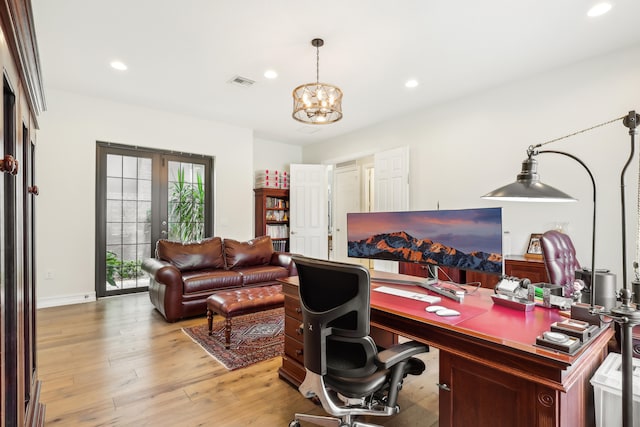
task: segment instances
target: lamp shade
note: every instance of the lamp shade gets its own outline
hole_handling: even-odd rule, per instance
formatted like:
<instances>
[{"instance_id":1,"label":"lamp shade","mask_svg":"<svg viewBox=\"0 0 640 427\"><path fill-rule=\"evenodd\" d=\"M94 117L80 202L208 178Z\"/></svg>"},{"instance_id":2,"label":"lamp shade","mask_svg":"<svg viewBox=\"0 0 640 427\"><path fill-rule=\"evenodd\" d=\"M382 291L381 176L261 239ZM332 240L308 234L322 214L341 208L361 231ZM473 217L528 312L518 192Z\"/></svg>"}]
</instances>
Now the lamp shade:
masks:
<instances>
[{"instance_id":1,"label":"lamp shade","mask_svg":"<svg viewBox=\"0 0 640 427\"><path fill-rule=\"evenodd\" d=\"M482 199L498 200L541 202L575 202L577 200L569 195L551 186L542 183L537 172L537 162L534 158L530 157L522 161L522 171L518 174L516 182L504 186L490 192L483 196Z\"/></svg>"}]
</instances>

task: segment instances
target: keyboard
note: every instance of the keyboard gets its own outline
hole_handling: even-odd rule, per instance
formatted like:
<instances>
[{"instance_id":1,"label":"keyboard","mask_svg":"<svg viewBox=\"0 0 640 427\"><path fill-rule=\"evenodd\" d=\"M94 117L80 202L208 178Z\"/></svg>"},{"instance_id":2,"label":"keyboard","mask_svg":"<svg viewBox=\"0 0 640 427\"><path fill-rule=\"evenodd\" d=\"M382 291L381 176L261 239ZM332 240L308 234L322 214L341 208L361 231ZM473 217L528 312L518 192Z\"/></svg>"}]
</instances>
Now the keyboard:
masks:
<instances>
[{"instance_id":1,"label":"keyboard","mask_svg":"<svg viewBox=\"0 0 640 427\"><path fill-rule=\"evenodd\" d=\"M441 297L436 296L428 295L421 293L404 290L385 286L381 286L373 289L375 291L406 298L425 302L430 304L437 303L441 301Z\"/></svg>"}]
</instances>

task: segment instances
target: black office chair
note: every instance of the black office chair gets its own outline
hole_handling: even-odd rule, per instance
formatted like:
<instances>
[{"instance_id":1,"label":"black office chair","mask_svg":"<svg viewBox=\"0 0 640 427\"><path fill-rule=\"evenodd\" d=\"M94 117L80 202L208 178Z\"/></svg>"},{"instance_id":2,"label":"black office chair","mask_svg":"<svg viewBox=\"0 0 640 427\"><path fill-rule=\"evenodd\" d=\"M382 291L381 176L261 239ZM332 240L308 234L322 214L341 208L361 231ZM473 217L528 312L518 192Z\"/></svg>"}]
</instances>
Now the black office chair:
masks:
<instances>
[{"instance_id":1,"label":"black office chair","mask_svg":"<svg viewBox=\"0 0 640 427\"><path fill-rule=\"evenodd\" d=\"M356 421L354 417L364 415L390 416L398 412L397 398L404 377L409 374L418 375L425 371L424 363L412 355L428 351L428 346L412 341L403 343L379 352L370 334L370 278L368 270L358 265L293 256L299 276L299 290L303 319L305 380L298 389L307 398L317 396L325 411L333 417L297 414L289 427L299 427L301 421L308 421L318 425L348 427L375 427L375 425Z\"/></svg>"}]
</instances>

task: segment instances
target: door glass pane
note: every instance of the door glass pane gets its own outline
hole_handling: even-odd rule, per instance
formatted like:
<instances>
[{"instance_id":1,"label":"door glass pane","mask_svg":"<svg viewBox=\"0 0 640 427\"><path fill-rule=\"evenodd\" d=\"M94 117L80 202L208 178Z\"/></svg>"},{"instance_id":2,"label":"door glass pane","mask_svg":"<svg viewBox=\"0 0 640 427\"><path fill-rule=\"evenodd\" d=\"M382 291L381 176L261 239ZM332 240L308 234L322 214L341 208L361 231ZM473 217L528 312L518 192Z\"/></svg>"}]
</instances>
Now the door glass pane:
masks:
<instances>
[{"instance_id":1,"label":"door glass pane","mask_svg":"<svg viewBox=\"0 0 640 427\"><path fill-rule=\"evenodd\" d=\"M168 168L169 173L168 192L169 224L168 233L169 239L184 242L202 240L204 236L204 207L205 189L204 166L191 163L168 161Z\"/></svg>"},{"instance_id":2,"label":"door glass pane","mask_svg":"<svg viewBox=\"0 0 640 427\"><path fill-rule=\"evenodd\" d=\"M138 249L144 245L149 246L150 242L151 176L151 159L132 156L112 155L107 155L107 209L106 240L107 244L106 263L106 273L107 291L127 289L147 286L148 282L142 273L140 266L143 259L139 256L151 251Z\"/></svg>"}]
</instances>

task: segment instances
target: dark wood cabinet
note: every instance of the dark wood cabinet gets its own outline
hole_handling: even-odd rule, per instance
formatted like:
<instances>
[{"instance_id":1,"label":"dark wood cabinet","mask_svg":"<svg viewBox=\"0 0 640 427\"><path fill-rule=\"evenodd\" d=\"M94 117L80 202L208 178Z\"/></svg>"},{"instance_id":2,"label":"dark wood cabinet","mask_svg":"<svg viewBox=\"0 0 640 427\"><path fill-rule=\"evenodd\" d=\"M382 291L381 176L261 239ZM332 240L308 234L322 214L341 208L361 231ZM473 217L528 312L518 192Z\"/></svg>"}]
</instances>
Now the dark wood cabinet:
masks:
<instances>
[{"instance_id":1,"label":"dark wood cabinet","mask_svg":"<svg viewBox=\"0 0 640 427\"><path fill-rule=\"evenodd\" d=\"M580 363L576 364L570 375L571 380L565 380L563 387L554 386L552 382L546 383L537 379L549 374L545 368L537 368L533 362L527 366L515 367L511 370L489 360L480 362L445 351L440 350L439 377L439 426L509 427L514 426L524 427L547 426L595 426L595 416L589 380L607 355L607 346L601 344L598 349L584 356ZM518 370L525 367L530 377L524 376Z\"/></svg>"},{"instance_id":2,"label":"dark wood cabinet","mask_svg":"<svg viewBox=\"0 0 640 427\"><path fill-rule=\"evenodd\" d=\"M39 402L40 383L38 379L36 337L36 318L34 198L39 192L35 180L35 157L37 117L44 107L43 92L31 5L29 0L9 0L0 4L0 31L3 42L0 46L0 64L3 70L3 97L1 122L3 139L0 145L0 260L0 427L17 426L44 426L44 405Z\"/></svg>"},{"instance_id":3,"label":"dark wood cabinet","mask_svg":"<svg viewBox=\"0 0 640 427\"><path fill-rule=\"evenodd\" d=\"M542 260L526 258L522 256L511 255L505 258L505 275L510 276L530 279L532 283L548 283L549 281L545 266ZM438 278L441 280L449 280L458 283L475 284L479 283L481 287L493 289L499 281L501 276L497 274L489 274L473 271L467 271L446 267L438 267ZM414 263L399 263L399 273L421 277L427 277L428 273L425 265Z\"/></svg>"},{"instance_id":4,"label":"dark wood cabinet","mask_svg":"<svg viewBox=\"0 0 640 427\"><path fill-rule=\"evenodd\" d=\"M530 279L532 283L548 283L549 279L544 262L540 259L532 259L521 256L511 256L505 260L505 275L516 277L521 279L526 278Z\"/></svg>"},{"instance_id":5,"label":"dark wood cabinet","mask_svg":"<svg viewBox=\"0 0 640 427\"><path fill-rule=\"evenodd\" d=\"M429 266L425 264L401 262L399 264L399 273L421 277L429 277ZM437 267L438 271L438 278L441 280L446 280L458 283L463 283L463 271L458 269L443 267Z\"/></svg>"},{"instance_id":6,"label":"dark wood cabinet","mask_svg":"<svg viewBox=\"0 0 640 427\"><path fill-rule=\"evenodd\" d=\"M259 189L254 189L255 209L255 237L266 235L271 236L274 246L274 250L279 251L289 251L289 190L285 189L271 188L261 188Z\"/></svg>"}]
</instances>

